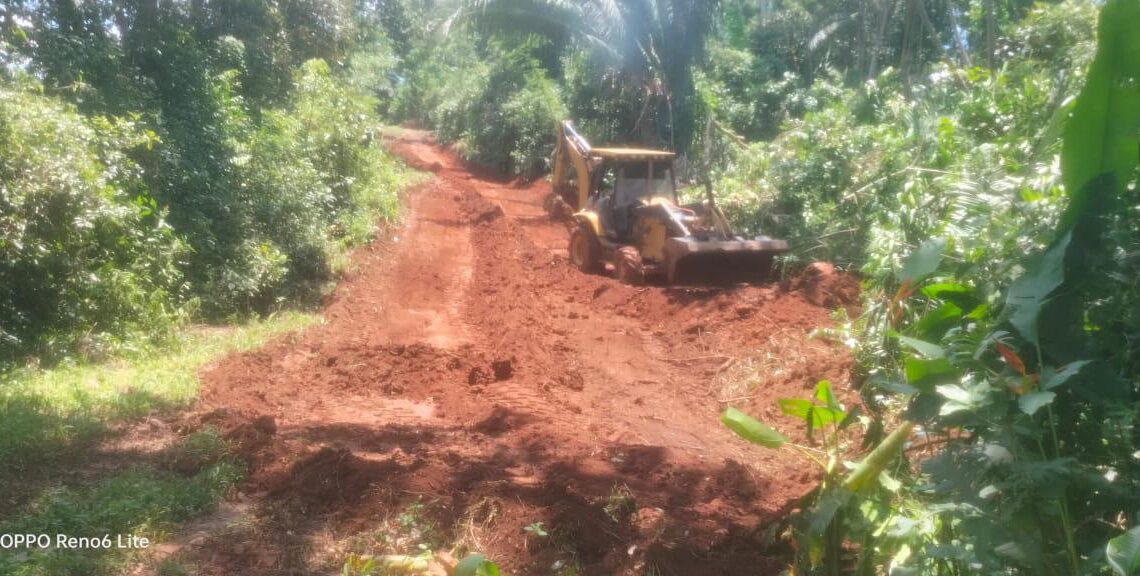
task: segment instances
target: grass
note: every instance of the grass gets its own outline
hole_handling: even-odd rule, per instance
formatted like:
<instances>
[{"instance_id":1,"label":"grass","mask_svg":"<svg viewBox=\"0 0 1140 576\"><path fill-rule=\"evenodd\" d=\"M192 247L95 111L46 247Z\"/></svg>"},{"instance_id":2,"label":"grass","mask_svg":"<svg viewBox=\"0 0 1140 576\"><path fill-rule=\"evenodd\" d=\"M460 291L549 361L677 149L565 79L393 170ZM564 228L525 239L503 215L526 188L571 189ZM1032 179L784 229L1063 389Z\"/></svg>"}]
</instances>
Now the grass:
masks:
<instances>
[{"instance_id":1,"label":"grass","mask_svg":"<svg viewBox=\"0 0 1140 576\"><path fill-rule=\"evenodd\" d=\"M241 479L241 466L228 456L223 456L191 476L180 475L153 467L141 467L111 475L91 486L57 488L43 493L22 516L0 523L0 534L46 534L55 544L56 534L82 538L110 538L97 548L70 549L66 547L39 548L35 547L0 550L0 573L16 576L81 576L121 573L144 550L137 548L119 548L119 537L146 537L152 543L159 541L176 525L208 509ZM216 434L207 431L187 436L189 444L201 448L208 445L210 453L225 454L225 445Z\"/></svg>"},{"instance_id":2,"label":"grass","mask_svg":"<svg viewBox=\"0 0 1140 576\"><path fill-rule=\"evenodd\" d=\"M186 407L196 398L198 387L197 370L210 361L232 352L252 349L278 335L303 328L318 321L319 315L288 312L234 327L192 329L173 343L133 358L113 360L105 363L45 369L21 369L0 376L0 468L17 473L30 467L42 465L73 454L99 440L110 425L154 413Z\"/></svg>"},{"instance_id":3,"label":"grass","mask_svg":"<svg viewBox=\"0 0 1140 576\"><path fill-rule=\"evenodd\" d=\"M198 370L208 363L233 352L254 349L274 337L318 323L320 315L289 312L231 327L198 327L187 330L179 340L143 354L102 363L46 369L24 369L6 373L0 383L0 484L31 495L41 492L16 515L0 522L0 534L48 534L54 542L57 534L79 537L97 537L138 536L158 542L180 523L210 508L242 478L242 466L229 455L228 447L217 430L208 427L175 441L166 451L178 455L176 471L160 458L109 474L86 486L36 486L33 477L52 485L51 474L25 474L30 470L52 471L75 462L84 449L95 445L113 426L151 414L171 411L191 405L199 390ZM138 549L0 549L0 574L23 576L120 574L139 554ZM162 573L178 574L177 564L162 565Z\"/></svg>"}]
</instances>

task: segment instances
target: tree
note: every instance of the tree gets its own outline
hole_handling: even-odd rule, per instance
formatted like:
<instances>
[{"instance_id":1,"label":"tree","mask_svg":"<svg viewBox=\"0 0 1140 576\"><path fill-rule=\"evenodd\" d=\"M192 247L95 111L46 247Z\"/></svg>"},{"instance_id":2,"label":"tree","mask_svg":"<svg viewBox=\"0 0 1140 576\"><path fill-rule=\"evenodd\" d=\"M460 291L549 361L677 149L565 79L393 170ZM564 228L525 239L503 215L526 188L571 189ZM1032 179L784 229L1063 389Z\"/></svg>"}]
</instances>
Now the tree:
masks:
<instances>
[{"instance_id":1,"label":"tree","mask_svg":"<svg viewBox=\"0 0 1140 576\"><path fill-rule=\"evenodd\" d=\"M624 128L643 142L685 149L694 134L694 92L692 68L703 55L706 37L711 29L720 5L720 1L678 0L590 0L579 2L564 0L469 0L449 20L449 27L470 26L487 34L505 34L512 29L522 29L545 36L556 46L572 46L587 51L609 81L623 91L637 94L642 108L633 118L627 118Z\"/></svg>"}]
</instances>

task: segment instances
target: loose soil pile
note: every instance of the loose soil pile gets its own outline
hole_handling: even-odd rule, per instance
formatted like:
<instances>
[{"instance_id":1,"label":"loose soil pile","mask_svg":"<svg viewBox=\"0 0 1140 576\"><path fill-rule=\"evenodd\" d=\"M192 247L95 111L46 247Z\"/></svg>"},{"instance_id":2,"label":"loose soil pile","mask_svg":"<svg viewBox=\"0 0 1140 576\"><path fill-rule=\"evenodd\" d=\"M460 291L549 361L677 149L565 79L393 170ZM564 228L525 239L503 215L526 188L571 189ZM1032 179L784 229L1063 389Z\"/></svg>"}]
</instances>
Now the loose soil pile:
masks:
<instances>
[{"instance_id":1,"label":"loose soil pile","mask_svg":"<svg viewBox=\"0 0 1140 576\"><path fill-rule=\"evenodd\" d=\"M548 185L501 182L474 176L451 154L436 147L421 133L406 130L391 147L410 164L435 172L435 177L409 193L406 225L354 254L353 267L328 306L325 324L252 352L231 356L207 370L195 423L218 427L251 465L245 492L258 504L260 524L240 538L218 539L195 561L214 574L321 573L319 533L337 539L369 531L412 503L421 502L445 541L462 541L496 559L510 575L549 574L557 563L577 562L586 574L642 573L651 565L661 574L765 574L782 568L763 535L766 524L812 487L812 471L792 454L755 448L733 437L716 419L728 403L794 430L774 409L776 397L807 395L817 380L828 379L846 391L851 359L843 347L810 334L831 325L830 309L854 304L858 283L822 263L802 277L771 285L721 288L632 287L574 270L565 260L566 224L546 219L540 204ZM540 521L550 536L540 538L522 528Z\"/></svg>"}]
</instances>

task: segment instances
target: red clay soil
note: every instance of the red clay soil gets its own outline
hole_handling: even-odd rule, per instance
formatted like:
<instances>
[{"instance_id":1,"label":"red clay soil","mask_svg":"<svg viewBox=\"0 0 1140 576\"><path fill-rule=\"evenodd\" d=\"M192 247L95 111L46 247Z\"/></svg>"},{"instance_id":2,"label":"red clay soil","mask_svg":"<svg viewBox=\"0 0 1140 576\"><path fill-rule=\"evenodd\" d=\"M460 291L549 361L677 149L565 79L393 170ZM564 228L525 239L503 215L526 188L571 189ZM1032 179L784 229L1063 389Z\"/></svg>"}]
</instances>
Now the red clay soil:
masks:
<instances>
[{"instance_id":1,"label":"red clay soil","mask_svg":"<svg viewBox=\"0 0 1140 576\"><path fill-rule=\"evenodd\" d=\"M808 334L831 325L829 310L855 301L858 283L823 264L783 284L721 288L629 287L605 276L584 275L565 261L566 224L545 218L540 205L549 183L517 184L473 176L453 154L434 145L423 132L405 131L389 144L395 153L435 176L409 193L405 226L355 253L353 266L325 311L326 323L251 352L232 356L206 370L197 419L221 427L251 464L246 491L257 503L294 512L288 532L294 544L315 523L341 536L364 532L412 501L434 502L438 524L453 539L462 539L481 509L479 546L511 575L549 574L559 558L577 562L585 574L640 574L652 566L661 574L773 574L783 567L764 542L765 525L810 490L815 476L794 454L752 447L732 436L717 419L728 403L794 430L774 410L776 397L807 395L817 380L829 379L846 392L851 361L844 347ZM208 574L294 574L315 572L302 555L289 552L285 537L263 535L257 554L220 550L206 564ZM723 398L727 381L748 377L760 387L741 386L738 398ZM538 541L522 529L540 521L552 537Z\"/></svg>"}]
</instances>

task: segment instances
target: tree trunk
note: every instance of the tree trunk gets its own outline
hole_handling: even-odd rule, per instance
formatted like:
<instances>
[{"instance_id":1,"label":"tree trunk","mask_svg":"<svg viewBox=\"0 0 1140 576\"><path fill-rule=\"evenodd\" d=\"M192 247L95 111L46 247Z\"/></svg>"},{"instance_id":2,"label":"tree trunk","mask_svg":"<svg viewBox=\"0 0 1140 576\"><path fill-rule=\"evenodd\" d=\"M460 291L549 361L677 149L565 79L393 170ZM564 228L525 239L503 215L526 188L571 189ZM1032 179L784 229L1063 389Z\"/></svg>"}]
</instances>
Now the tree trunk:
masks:
<instances>
[{"instance_id":1,"label":"tree trunk","mask_svg":"<svg viewBox=\"0 0 1140 576\"><path fill-rule=\"evenodd\" d=\"M914 0L916 9L923 27L929 35L942 58L949 59L948 55L940 39L938 32L929 17L924 0ZM918 43L921 48L922 35L920 34L918 39Z\"/></svg>"},{"instance_id":2,"label":"tree trunk","mask_svg":"<svg viewBox=\"0 0 1140 576\"><path fill-rule=\"evenodd\" d=\"M911 79L910 67L916 43L914 40L914 0L905 0L904 27L902 46L902 52L900 56L900 72L903 76L904 81L904 85L908 94L910 93Z\"/></svg>"},{"instance_id":3,"label":"tree trunk","mask_svg":"<svg viewBox=\"0 0 1140 576\"><path fill-rule=\"evenodd\" d=\"M195 27L200 28L203 26L205 0L191 0L191 16Z\"/></svg>"},{"instance_id":4,"label":"tree trunk","mask_svg":"<svg viewBox=\"0 0 1140 576\"><path fill-rule=\"evenodd\" d=\"M877 67L881 49L887 26L890 21L894 8L896 4L896 0L886 0L882 8L877 30L870 44L870 58L867 70L867 80L874 79L878 71Z\"/></svg>"},{"instance_id":5,"label":"tree trunk","mask_svg":"<svg viewBox=\"0 0 1140 576\"><path fill-rule=\"evenodd\" d=\"M158 9L158 0L135 0L136 14L134 25L136 33L143 34L147 33L154 29L156 21Z\"/></svg>"},{"instance_id":6,"label":"tree trunk","mask_svg":"<svg viewBox=\"0 0 1140 576\"><path fill-rule=\"evenodd\" d=\"M995 64L996 42L996 22L994 4L994 0L985 0L986 37L985 44L987 65L992 69Z\"/></svg>"},{"instance_id":7,"label":"tree trunk","mask_svg":"<svg viewBox=\"0 0 1140 576\"><path fill-rule=\"evenodd\" d=\"M952 2L947 2L947 7L949 19L951 23L953 36L957 47L961 55L963 64L968 68L973 68L971 57L968 50L963 40L954 5Z\"/></svg>"},{"instance_id":8,"label":"tree trunk","mask_svg":"<svg viewBox=\"0 0 1140 576\"><path fill-rule=\"evenodd\" d=\"M53 4L54 6L53 15L61 32L71 35L77 35L82 33L83 27L83 20L78 7L73 0L56 0Z\"/></svg>"},{"instance_id":9,"label":"tree trunk","mask_svg":"<svg viewBox=\"0 0 1140 576\"><path fill-rule=\"evenodd\" d=\"M864 65L869 61L869 48L868 27L869 13L868 4L870 0L861 0L859 3L859 19L858 17L859 28L855 53L855 60L853 63L853 70L864 70L868 68Z\"/></svg>"}]
</instances>

